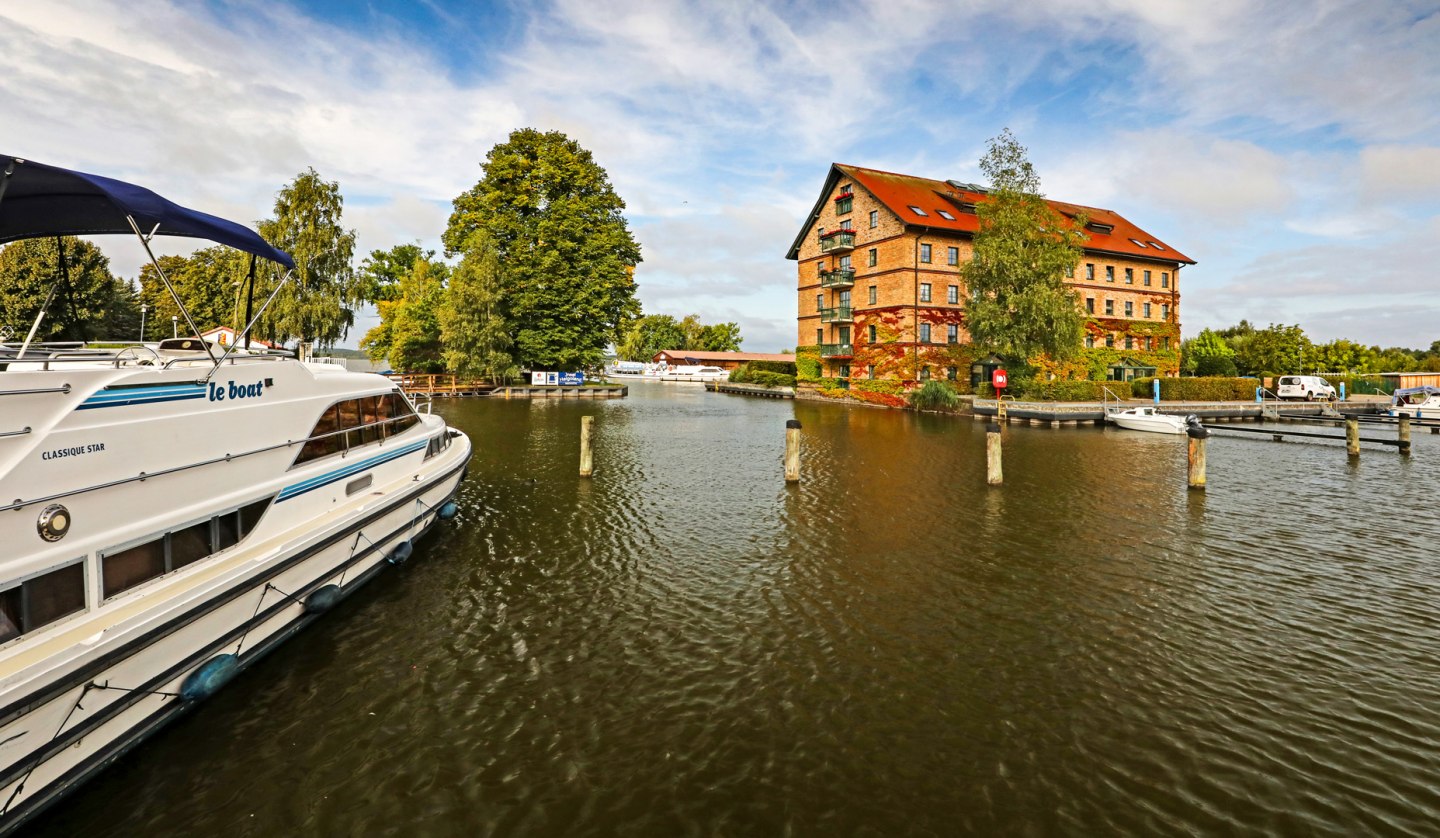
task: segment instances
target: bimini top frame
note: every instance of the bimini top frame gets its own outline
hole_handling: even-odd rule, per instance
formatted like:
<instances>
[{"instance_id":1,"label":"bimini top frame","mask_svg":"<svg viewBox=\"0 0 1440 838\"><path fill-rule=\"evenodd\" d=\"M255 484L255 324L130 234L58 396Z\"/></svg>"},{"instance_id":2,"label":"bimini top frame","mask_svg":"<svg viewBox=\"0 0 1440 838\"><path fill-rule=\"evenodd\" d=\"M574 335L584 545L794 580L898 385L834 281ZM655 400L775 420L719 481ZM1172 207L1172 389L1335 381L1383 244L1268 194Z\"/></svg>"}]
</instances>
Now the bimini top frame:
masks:
<instances>
[{"instance_id":1,"label":"bimini top frame","mask_svg":"<svg viewBox=\"0 0 1440 838\"><path fill-rule=\"evenodd\" d=\"M8 155L0 155L0 245L20 239L133 233L139 237L157 273L198 339L200 332L154 257L148 242L156 235L202 238L275 262L293 271L295 264L290 255L270 245L253 230L224 219L180 206L147 189L107 177L60 168ZM48 298L30 332L32 338L49 304ZM206 352L219 366L207 343Z\"/></svg>"}]
</instances>

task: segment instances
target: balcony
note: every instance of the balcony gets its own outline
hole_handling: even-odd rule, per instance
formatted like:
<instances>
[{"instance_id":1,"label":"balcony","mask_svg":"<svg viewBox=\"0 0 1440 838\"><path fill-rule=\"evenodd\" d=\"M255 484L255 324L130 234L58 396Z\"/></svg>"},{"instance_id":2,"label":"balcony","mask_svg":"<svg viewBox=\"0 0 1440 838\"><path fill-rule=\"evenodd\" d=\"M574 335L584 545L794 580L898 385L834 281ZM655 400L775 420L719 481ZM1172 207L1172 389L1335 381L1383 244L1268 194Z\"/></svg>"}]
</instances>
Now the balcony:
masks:
<instances>
[{"instance_id":1,"label":"balcony","mask_svg":"<svg viewBox=\"0 0 1440 838\"><path fill-rule=\"evenodd\" d=\"M848 323L853 322L853 316L851 307L847 305L831 308L820 308L821 323Z\"/></svg>"},{"instance_id":2,"label":"balcony","mask_svg":"<svg viewBox=\"0 0 1440 838\"><path fill-rule=\"evenodd\" d=\"M855 245L854 230L842 229L820 234L819 243L821 253L840 252L847 252L853 250Z\"/></svg>"},{"instance_id":3,"label":"balcony","mask_svg":"<svg viewBox=\"0 0 1440 838\"><path fill-rule=\"evenodd\" d=\"M853 344L847 343L842 344L820 344L820 354L822 358L849 358L853 357Z\"/></svg>"},{"instance_id":4,"label":"balcony","mask_svg":"<svg viewBox=\"0 0 1440 838\"><path fill-rule=\"evenodd\" d=\"M834 270L820 272L820 285L825 288L845 288L854 285L855 272L853 268L841 268Z\"/></svg>"}]
</instances>

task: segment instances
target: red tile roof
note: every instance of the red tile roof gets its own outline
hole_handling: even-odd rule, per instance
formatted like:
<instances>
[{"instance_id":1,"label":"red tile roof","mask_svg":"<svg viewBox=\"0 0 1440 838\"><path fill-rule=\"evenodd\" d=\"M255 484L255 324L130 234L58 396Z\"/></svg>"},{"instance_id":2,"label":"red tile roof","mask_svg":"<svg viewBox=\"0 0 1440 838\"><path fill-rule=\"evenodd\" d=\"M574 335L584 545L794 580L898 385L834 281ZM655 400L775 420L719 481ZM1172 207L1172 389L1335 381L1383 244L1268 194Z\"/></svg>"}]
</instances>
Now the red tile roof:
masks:
<instances>
[{"instance_id":1,"label":"red tile roof","mask_svg":"<svg viewBox=\"0 0 1440 838\"><path fill-rule=\"evenodd\" d=\"M662 354L675 358L684 358L699 362L718 361L764 361L793 362L797 357L793 354L763 353L729 352L721 351L670 350L662 350L654 356L657 361Z\"/></svg>"},{"instance_id":2,"label":"red tile roof","mask_svg":"<svg viewBox=\"0 0 1440 838\"><path fill-rule=\"evenodd\" d=\"M906 224L972 235L978 230L978 217L972 212L961 211L961 205L986 201L986 193L963 188L974 184L959 184L837 163L833 165L820 201L828 199L835 181L845 176L871 193ZM1090 224L1109 226L1110 230L1087 229L1086 251L1104 252L1155 260L1192 264L1196 262L1113 211L1047 199L1047 203L1068 217L1082 212ZM808 222L787 257L796 258L800 239L810 231ZM926 215L922 216L912 210L911 206L920 208ZM943 210L952 217L948 219L938 213Z\"/></svg>"}]
</instances>

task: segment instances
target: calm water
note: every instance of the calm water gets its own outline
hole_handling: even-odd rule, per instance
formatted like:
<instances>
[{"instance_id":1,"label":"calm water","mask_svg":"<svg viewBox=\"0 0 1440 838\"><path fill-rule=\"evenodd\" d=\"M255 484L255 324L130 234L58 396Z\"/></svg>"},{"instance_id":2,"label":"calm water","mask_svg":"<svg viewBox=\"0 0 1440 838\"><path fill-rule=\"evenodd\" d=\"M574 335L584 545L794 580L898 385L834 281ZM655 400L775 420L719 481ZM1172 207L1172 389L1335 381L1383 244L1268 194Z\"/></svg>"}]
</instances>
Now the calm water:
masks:
<instances>
[{"instance_id":1,"label":"calm water","mask_svg":"<svg viewBox=\"0 0 1440 838\"><path fill-rule=\"evenodd\" d=\"M1111 430L1008 429L1005 487L984 486L984 426L967 419L705 394L688 385L634 385L629 399L598 403L465 400L437 408L478 443L459 518L425 541L407 566L386 575L64 803L37 828L46 835L758 835L1435 834L1440 825L1439 436L1418 435L1412 459L1369 447L1353 465L1340 447L1230 437L1211 440L1208 494L1185 491L1183 439ZM803 483L787 488L782 479L784 421L804 423ZM577 478L579 417L596 415L595 477Z\"/></svg>"}]
</instances>

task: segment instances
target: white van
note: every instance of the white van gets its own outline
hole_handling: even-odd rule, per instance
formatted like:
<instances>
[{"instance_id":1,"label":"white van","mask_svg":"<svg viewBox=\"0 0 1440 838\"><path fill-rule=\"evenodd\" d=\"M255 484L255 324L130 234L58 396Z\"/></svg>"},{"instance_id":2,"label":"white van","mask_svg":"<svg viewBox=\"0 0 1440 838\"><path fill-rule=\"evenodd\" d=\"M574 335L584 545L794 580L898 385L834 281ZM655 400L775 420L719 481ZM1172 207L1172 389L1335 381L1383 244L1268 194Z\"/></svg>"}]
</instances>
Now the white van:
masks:
<instances>
[{"instance_id":1,"label":"white van","mask_svg":"<svg viewBox=\"0 0 1440 838\"><path fill-rule=\"evenodd\" d=\"M1333 400L1337 398L1337 390L1327 381L1319 376L1280 376L1276 390L1276 395L1282 399L1298 399L1312 401L1319 399Z\"/></svg>"}]
</instances>

